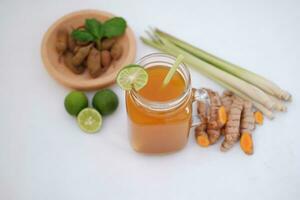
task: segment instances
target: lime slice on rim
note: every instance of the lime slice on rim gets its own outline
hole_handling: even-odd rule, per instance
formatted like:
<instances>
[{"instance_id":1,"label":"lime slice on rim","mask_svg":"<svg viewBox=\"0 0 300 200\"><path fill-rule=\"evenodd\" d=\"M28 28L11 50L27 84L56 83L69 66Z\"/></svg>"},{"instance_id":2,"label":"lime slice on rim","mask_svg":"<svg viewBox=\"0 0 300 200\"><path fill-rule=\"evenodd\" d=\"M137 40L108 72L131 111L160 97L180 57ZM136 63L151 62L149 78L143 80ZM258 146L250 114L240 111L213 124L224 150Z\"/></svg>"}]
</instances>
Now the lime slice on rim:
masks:
<instances>
[{"instance_id":1,"label":"lime slice on rim","mask_svg":"<svg viewBox=\"0 0 300 200\"><path fill-rule=\"evenodd\" d=\"M101 127L102 123L102 117L99 112L95 109L91 108L85 108L78 114L77 119L78 124L82 131L89 133L94 133L98 131Z\"/></svg>"},{"instance_id":2,"label":"lime slice on rim","mask_svg":"<svg viewBox=\"0 0 300 200\"><path fill-rule=\"evenodd\" d=\"M127 90L135 89L137 91L144 87L147 84L148 80L148 74L144 68L138 65L129 65L120 70L120 71L117 76L117 83L122 89Z\"/></svg>"}]
</instances>

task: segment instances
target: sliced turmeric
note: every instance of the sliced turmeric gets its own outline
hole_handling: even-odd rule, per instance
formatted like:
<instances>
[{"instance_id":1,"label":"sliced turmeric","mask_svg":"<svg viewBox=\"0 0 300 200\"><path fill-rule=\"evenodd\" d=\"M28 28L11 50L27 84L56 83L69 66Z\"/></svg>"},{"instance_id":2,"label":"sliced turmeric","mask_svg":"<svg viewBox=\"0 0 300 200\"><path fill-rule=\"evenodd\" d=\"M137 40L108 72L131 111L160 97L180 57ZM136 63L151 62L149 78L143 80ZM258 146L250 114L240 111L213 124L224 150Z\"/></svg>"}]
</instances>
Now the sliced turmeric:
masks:
<instances>
[{"instance_id":1,"label":"sliced turmeric","mask_svg":"<svg viewBox=\"0 0 300 200\"><path fill-rule=\"evenodd\" d=\"M240 122L241 114L243 107L243 100L236 96L233 97L233 102L230 109L228 117L228 120L225 127L225 138L221 146L221 151L226 151L230 149L238 140L240 136Z\"/></svg>"},{"instance_id":2,"label":"sliced turmeric","mask_svg":"<svg viewBox=\"0 0 300 200\"><path fill-rule=\"evenodd\" d=\"M227 114L226 110L224 106L220 106L220 108L218 110L218 123L220 127L222 127L226 124L227 120Z\"/></svg>"},{"instance_id":3,"label":"sliced turmeric","mask_svg":"<svg viewBox=\"0 0 300 200\"><path fill-rule=\"evenodd\" d=\"M210 144L207 134L203 129L202 131L203 127L202 129L201 125L197 127L196 126L195 132L196 136L196 140L199 145L203 147L208 147Z\"/></svg>"},{"instance_id":4,"label":"sliced turmeric","mask_svg":"<svg viewBox=\"0 0 300 200\"><path fill-rule=\"evenodd\" d=\"M243 151L248 155L252 155L253 153L253 142L251 133L247 132L243 132L240 140L240 146Z\"/></svg>"},{"instance_id":5,"label":"sliced turmeric","mask_svg":"<svg viewBox=\"0 0 300 200\"><path fill-rule=\"evenodd\" d=\"M201 101L198 101L198 107L197 111L199 116L201 120L201 124L197 127L195 129L195 134L196 140L199 145L203 147L208 147L210 143L208 137L206 130L207 128L207 120L208 122L207 116L207 112L206 103Z\"/></svg>"},{"instance_id":6,"label":"sliced turmeric","mask_svg":"<svg viewBox=\"0 0 300 200\"><path fill-rule=\"evenodd\" d=\"M222 124L223 124L223 127L227 122L228 118L228 114L233 101L233 97L232 99L233 93L230 91L224 91L222 96L220 97L222 105L219 110L219 120L220 118L219 123Z\"/></svg>"},{"instance_id":7,"label":"sliced turmeric","mask_svg":"<svg viewBox=\"0 0 300 200\"><path fill-rule=\"evenodd\" d=\"M255 128L255 122L254 115L252 109L252 103L248 101L244 101L242 114L240 126L240 131L241 135L240 144L241 149L247 154L250 155L253 153L253 143L251 134Z\"/></svg>"},{"instance_id":8,"label":"sliced turmeric","mask_svg":"<svg viewBox=\"0 0 300 200\"><path fill-rule=\"evenodd\" d=\"M254 116L256 124L262 125L264 120L264 116L263 115L260 111L256 111L255 113L254 111Z\"/></svg>"}]
</instances>

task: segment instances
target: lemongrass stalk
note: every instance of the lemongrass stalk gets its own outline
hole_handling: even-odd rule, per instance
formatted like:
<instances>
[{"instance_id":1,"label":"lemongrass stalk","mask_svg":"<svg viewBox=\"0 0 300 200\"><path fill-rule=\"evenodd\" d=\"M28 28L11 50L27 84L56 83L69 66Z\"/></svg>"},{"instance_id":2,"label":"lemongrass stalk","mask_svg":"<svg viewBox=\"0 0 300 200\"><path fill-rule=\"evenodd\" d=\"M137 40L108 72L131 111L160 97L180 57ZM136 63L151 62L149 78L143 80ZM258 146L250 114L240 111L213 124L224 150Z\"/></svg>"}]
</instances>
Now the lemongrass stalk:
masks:
<instances>
[{"instance_id":1,"label":"lemongrass stalk","mask_svg":"<svg viewBox=\"0 0 300 200\"><path fill-rule=\"evenodd\" d=\"M244 94L232 87L228 85L221 81L217 80L215 80L216 82L225 88L231 91L236 95L240 97L245 100L252 102L252 104L266 116L270 119L274 119L274 115L272 111L268 109L264 106L257 102L253 100Z\"/></svg>"},{"instance_id":2,"label":"lemongrass stalk","mask_svg":"<svg viewBox=\"0 0 300 200\"><path fill-rule=\"evenodd\" d=\"M249 97L250 97L255 101L263 105L268 109L272 110L274 103L269 96L259 89L252 85L230 74L212 66L208 63L205 62L185 51L176 46L163 38L159 38L163 43L158 43L151 40L148 40L144 38L141 38L143 42L151 46L159 49L167 53L177 56L181 53L184 57L184 61L192 66L196 67L202 73L210 78L214 80L220 80L230 86L244 93Z\"/></svg>"},{"instance_id":3,"label":"lemongrass stalk","mask_svg":"<svg viewBox=\"0 0 300 200\"><path fill-rule=\"evenodd\" d=\"M274 117L274 116L271 110L270 110L264 106L250 98L244 94L233 87L226 84L215 77L212 78L212 79L222 86L233 92L242 98L252 102L255 107L262 112L266 116L270 119L273 119ZM162 51L164 51L171 54L176 55L176 54L172 52L163 46L158 44L159 43L153 43L153 41L148 40L142 37L141 36L142 41L147 44ZM207 73L206 75L203 71L203 74L209 77L210 77Z\"/></svg>"},{"instance_id":4,"label":"lemongrass stalk","mask_svg":"<svg viewBox=\"0 0 300 200\"><path fill-rule=\"evenodd\" d=\"M255 73L245 69L237 65L231 63L215 56L203 50L185 42L175 37L160 30L156 29L155 32L162 37L172 42L176 45L185 50L209 63L242 79L256 86L261 89L267 93L276 97L280 99L287 100L291 100L291 95L286 91L282 89L274 83L259 75Z\"/></svg>"},{"instance_id":5,"label":"lemongrass stalk","mask_svg":"<svg viewBox=\"0 0 300 200\"><path fill-rule=\"evenodd\" d=\"M261 104L252 99L242 92L241 92L233 87L223 82L224 81L217 79L219 78L214 77L213 80L220 85L225 88L232 92L236 95L240 97L245 100L249 101L259 110L267 117L271 120L274 119L274 115L272 111ZM204 75L209 77L209 76L204 74Z\"/></svg>"},{"instance_id":6,"label":"lemongrass stalk","mask_svg":"<svg viewBox=\"0 0 300 200\"><path fill-rule=\"evenodd\" d=\"M284 103L278 99L272 96L270 96L273 101L275 102L274 109L278 111L284 112L288 111L287 110L286 104L285 106Z\"/></svg>"},{"instance_id":7,"label":"lemongrass stalk","mask_svg":"<svg viewBox=\"0 0 300 200\"><path fill-rule=\"evenodd\" d=\"M252 102L255 107L259 110L266 116L270 119L273 119L274 117L273 112L264 106L259 103L258 103L244 94L233 87L226 84L215 77L214 76L213 80L225 88L233 92L240 97L244 99ZM173 55L176 55L162 46L155 43L142 37L141 36L142 41L147 44L162 51L164 51ZM210 77L207 73L206 75L205 72L202 72L205 76Z\"/></svg>"},{"instance_id":8,"label":"lemongrass stalk","mask_svg":"<svg viewBox=\"0 0 300 200\"><path fill-rule=\"evenodd\" d=\"M165 88L166 84L167 86L168 84L174 75L177 69L184 58L182 55L179 55L176 59L174 63L167 74L163 81L163 85Z\"/></svg>"},{"instance_id":9,"label":"lemongrass stalk","mask_svg":"<svg viewBox=\"0 0 300 200\"><path fill-rule=\"evenodd\" d=\"M259 110L266 116L271 120L274 119L274 115L272 111L261 104L252 99L242 92L227 84L221 80L217 79L219 78L214 77L214 81L218 83L218 84L232 92L236 95L240 97L245 100L249 101Z\"/></svg>"}]
</instances>

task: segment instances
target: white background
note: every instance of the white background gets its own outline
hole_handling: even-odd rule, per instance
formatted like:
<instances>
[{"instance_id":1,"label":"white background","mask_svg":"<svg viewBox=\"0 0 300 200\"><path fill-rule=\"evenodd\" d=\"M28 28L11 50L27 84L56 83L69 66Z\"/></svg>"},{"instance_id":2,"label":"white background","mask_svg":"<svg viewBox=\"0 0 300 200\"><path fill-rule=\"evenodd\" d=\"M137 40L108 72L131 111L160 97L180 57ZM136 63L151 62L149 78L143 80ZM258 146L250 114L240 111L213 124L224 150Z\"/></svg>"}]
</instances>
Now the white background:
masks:
<instances>
[{"instance_id":1,"label":"white background","mask_svg":"<svg viewBox=\"0 0 300 200\"><path fill-rule=\"evenodd\" d=\"M44 200L149 199L279 199L300 199L300 143L299 108L300 8L300 1L293 0L271 1L235 1L231 0L221 1L174 1L151 0L145 1L82 0L72 1L24 1L0 0L0 56L1 60L0 85L0 200ZM64 97L70 90L55 82L47 73L41 61L40 48L42 37L47 29L56 19L69 12L88 8L105 10L124 17L137 35L137 59L155 50L143 45L138 38L148 26L156 26L217 55L266 76L290 91L293 95L293 102L288 105L289 112L277 114L275 120L267 121L254 132L255 152L254 156L245 156L237 145L227 153L220 153L219 148L220 143L206 149L200 147L196 144L192 133L186 148L179 152L170 155L150 156L139 154L133 151L129 145L123 92L116 86L110 87L119 95L120 105L116 112L105 119L101 132L94 135L84 134L77 126L75 120L66 113L63 106ZM221 91L220 87L192 69L193 86L198 87L204 86ZM95 92L89 92L90 99Z\"/></svg>"}]
</instances>

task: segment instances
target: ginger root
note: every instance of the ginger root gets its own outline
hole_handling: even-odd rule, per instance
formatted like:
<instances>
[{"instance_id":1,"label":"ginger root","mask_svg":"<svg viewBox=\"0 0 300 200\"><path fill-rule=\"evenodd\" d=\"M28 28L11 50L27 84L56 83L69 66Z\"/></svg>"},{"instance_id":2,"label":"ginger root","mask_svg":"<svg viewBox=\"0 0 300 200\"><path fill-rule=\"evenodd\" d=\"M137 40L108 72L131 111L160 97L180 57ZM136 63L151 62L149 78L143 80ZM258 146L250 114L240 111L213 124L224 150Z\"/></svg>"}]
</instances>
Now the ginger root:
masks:
<instances>
[{"instance_id":1,"label":"ginger root","mask_svg":"<svg viewBox=\"0 0 300 200\"><path fill-rule=\"evenodd\" d=\"M262 125L264 120L264 116L263 115L260 111L256 111L255 113L254 111L254 116L256 124Z\"/></svg>"},{"instance_id":2,"label":"ginger root","mask_svg":"<svg viewBox=\"0 0 300 200\"><path fill-rule=\"evenodd\" d=\"M201 120L201 124L197 127L195 129L195 134L196 140L199 145L203 147L208 147L210 144L206 130L207 128L208 119L207 118L207 112L206 103L201 101L198 101L198 107L197 111L199 116Z\"/></svg>"},{"instance_id":3,"label":"ginger root","mask_svg":"<svg viewBox=\"0 0 300 200\"><path fill-rule=\"evenodd\" d=\"M221 151L226 151L230 149L238 140L240 137L240 121L241 115L243 108L243 100L236 96L233 97L233 102L229 111L228 120L225 127L225 138L221 146Z\"/></svg>"}]
</instances>

